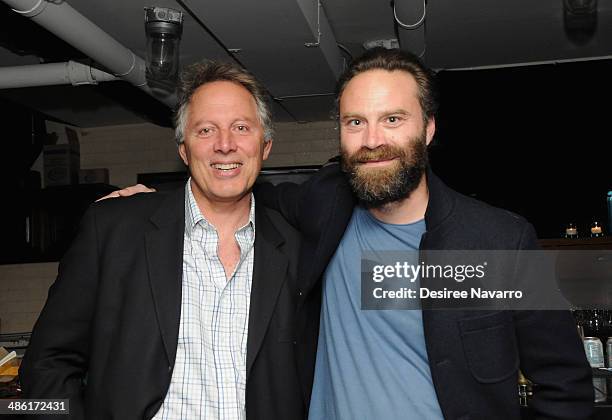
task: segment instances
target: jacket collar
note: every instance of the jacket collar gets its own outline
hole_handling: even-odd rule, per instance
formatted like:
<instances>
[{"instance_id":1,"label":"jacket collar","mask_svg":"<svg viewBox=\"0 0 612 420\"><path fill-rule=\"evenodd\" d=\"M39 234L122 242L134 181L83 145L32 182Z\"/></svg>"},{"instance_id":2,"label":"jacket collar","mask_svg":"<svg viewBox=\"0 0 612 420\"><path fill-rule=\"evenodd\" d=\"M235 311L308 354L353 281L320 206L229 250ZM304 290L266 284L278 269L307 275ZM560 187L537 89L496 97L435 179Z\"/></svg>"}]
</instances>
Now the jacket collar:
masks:
<instances>
[{"instance_id":1,"label":"jacket collar","mask_svg":"<svg viewBox=\"0 0 612 420\"><path fill-rule=\"evenodd\" d=\"M185 211L184 203L185 191L185 186L184 186L168 193L160 193L166 195L157 209L150 218L151 223L158 228L161 229L169 225L174 225L177 221L182 220L184 225Z\"/></svg>"},{"instance_id":2,"label":"jacket collar","mask_svg":"<svg viewBox=\"0 0 612 420\"><path fill-rule=\"evenodd\" d=\"M145 235L146 256L149 273L149 278L158 324L170 366L175 362L181 307L181 296L183 247L185 216L185 208L184 204L185 188L180 188L166 195L161 203L150 219L152 224L151 228Z\"/></svg>"},{"instance_id":3,"label":"jacket collar","mask_svg":"<svg viewBox=\"0 0 612 420\"><path fill-rule=\"evenodd\" d=\"M426 176L429 198L425 216L426 228L429 233L443 227L450 218L454 210L456 198L452 193L451 189L443 183L441 179L434 174L430 167L427 167Z\"/></svg>"},{"instance_id":4,"label":"jacket collar","mask_svg":"<svg viewBox=\"0 0 612 420\"><path fill-rule=\"evenodd\" d=\"M257 231L255 239L254 254L254 261L251 292L248 326L247 351L247 381L253 365L260 350L273 315L277 300L285 280L289 261L287 256L282 252L282 246L285 242L284 238L268 215L265 207L255 205L255 222Z\"/></svg>"},{"instance_id":5,"label":"jacket collar","mask_svg":"<svg viewBox=\"0 0 612 420\"><path fill-rule=\"evenodd\" d=\"M261 235L262 239L277 248L285 242L285 238L276 227L268 215L266 208L262 205L258 205L255 202L255 224L257 232L257 235Z\"/></svg>"}]
</instances>

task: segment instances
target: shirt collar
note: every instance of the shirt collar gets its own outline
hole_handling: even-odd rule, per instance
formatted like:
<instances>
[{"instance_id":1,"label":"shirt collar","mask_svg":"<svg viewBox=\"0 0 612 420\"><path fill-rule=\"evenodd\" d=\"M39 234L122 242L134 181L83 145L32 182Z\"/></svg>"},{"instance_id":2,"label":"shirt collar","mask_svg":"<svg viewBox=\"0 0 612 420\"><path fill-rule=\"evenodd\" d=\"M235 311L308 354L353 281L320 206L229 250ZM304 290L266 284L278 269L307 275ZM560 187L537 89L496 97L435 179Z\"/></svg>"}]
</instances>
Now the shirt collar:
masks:
<instances>
[{"instance_id":1,"label":"shirt collar","mask_svg":"<svg viewBox=\"0 0 612 420\"><path fill-rule=\"evenodd\" d=\"M185 189L185 224L186 230L189 236L199 223L205 230L215 230L214 226L208 222L208 221L201 212L194 197L191 186L191 178L189 178ZM247 235L250 239L254 239L255 225L255 199L253 194L251 192L250 199L250 204L249 219L247 223L236 231L239 232L246 230Z\"/></svg>"}]
</instances>

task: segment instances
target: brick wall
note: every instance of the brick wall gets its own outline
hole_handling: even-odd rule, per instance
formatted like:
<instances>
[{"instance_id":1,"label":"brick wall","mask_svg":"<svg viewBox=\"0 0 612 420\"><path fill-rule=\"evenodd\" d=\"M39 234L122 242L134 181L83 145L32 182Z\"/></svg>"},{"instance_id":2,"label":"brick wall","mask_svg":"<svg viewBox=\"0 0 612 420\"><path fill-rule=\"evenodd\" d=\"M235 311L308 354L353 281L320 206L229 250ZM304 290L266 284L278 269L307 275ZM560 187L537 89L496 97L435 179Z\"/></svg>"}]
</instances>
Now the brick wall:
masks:
<instances>
[{"instance_id":1,"label":"brick wall","mask_svg":"<svg viewBox=\"0 0 612 420\"><path fill-rule=\"evenodd\" d=\"M81 167L85 169L105 167L109 169L111 185L124 186L135 184L137 173L180 171L184 169L183 163L178 156L177 147L173 139L173 130L149 124L124 125L83 129L80 134ZM280 123L276 125L276 134L269 159L263 164L267 167L310 165L322 164L338 152L336 124L331 121L310 123Z\"/></svg>"},{"instance_id":2,"label":"brick wall","mask_svg":"<svg viewBox=\"0 0 612 420\"><path fill-rule=\"evenodd\" d=\"M0 265L0 334L30 332L46 300L48 288L54 281L57 274L58 263L48 263Z\"/></svg>"}]
</instances>

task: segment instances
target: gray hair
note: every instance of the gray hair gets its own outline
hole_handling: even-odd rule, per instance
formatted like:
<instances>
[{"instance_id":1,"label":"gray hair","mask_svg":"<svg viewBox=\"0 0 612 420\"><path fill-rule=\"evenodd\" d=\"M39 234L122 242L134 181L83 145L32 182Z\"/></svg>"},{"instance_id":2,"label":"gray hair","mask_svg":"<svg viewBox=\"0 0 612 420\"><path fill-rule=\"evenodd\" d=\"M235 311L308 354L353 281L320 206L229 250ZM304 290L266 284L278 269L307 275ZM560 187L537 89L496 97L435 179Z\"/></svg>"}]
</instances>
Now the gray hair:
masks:
<instances>
[{"instance_id":1,"label":"gray hair","mask_svg":"<svg viewBox=\"0 0 612 420\"><path fill-rule=\"evenodd\" d=\"M264 138L266 142L272 139L274 132L270 109L267 100L268 96L263 86L251 73L235 64L210 60L206 60L188 66L181 74L178 90L178 100L175 118L175 137L178 144L183 143L190 102L193 95L198 88L208 83L219 81L229 81L240 85L250 92L254 99L256 104L258 119L264 130Z\"/></svg>"}]
</instances>

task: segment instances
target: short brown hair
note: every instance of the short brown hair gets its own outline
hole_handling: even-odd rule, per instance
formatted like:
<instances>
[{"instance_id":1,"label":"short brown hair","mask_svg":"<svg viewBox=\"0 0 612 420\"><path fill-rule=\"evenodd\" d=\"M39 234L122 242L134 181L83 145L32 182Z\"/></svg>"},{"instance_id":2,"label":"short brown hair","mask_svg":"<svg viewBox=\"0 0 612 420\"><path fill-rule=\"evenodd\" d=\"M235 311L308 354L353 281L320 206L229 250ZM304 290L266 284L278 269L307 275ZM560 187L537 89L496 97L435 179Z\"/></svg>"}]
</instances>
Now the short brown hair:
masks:
<instances>
[{"instance_id":1,"label":"short brown hair","mask_svg":"<svg viewBox=\"0 0 612 420\"><path fill-rule=\"evenodd\" d=\"M416 80L419 90L418 97L425 121L435 116L438 107L437 98L437 92L435 80L435 75L432 70L426 67L418 57L414 54L396 49L389 49L378 47L369 50L361 56L351 62L338 81L336 92L336 113L338 113L341 96L348 83L355 77L360 74L371 70L404 71L412 75Z\"/></svg>"},{"instance_id":2,"label":"short brown hair","mask_svg":"<svg viewBox=\"0 0 612 420\"><path fill-rule=\"evenodd\" d=\"M270 109L267 101L268 96L264 88L260 83L249 71L231 63L206 60L188 66L181 74L178 90L178 100L175 118L175 136L178 144L183 143L190 101L196 90L205 84L217 81L228 81L241 85L251 93L256 103L258 118L263 128L265 141L271 140L273 135L273 127Z\"/></svg>"}]
</instances>

